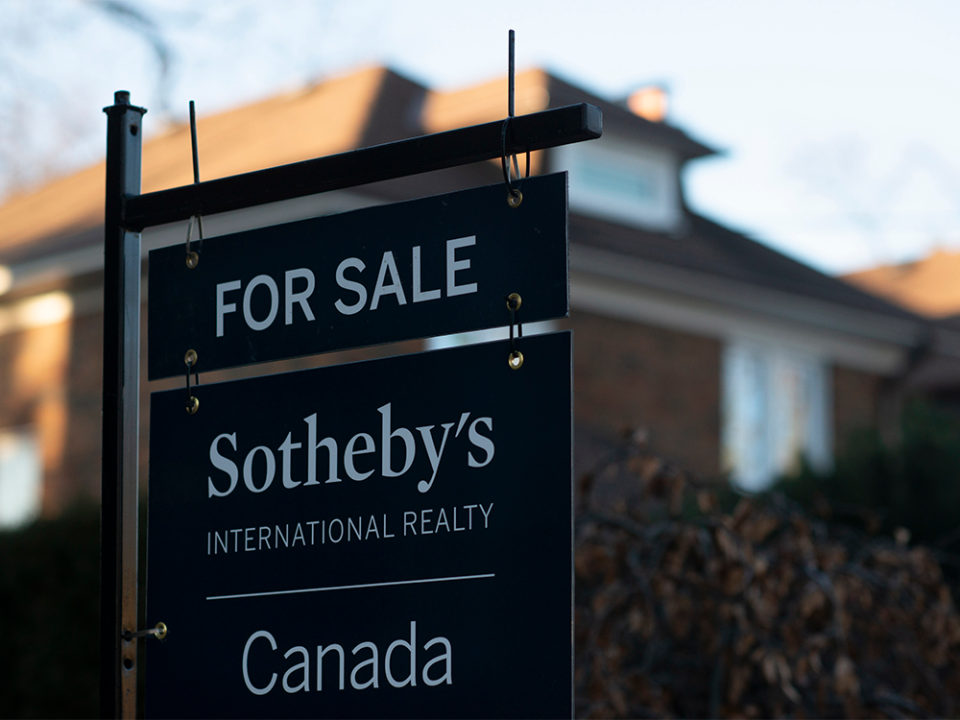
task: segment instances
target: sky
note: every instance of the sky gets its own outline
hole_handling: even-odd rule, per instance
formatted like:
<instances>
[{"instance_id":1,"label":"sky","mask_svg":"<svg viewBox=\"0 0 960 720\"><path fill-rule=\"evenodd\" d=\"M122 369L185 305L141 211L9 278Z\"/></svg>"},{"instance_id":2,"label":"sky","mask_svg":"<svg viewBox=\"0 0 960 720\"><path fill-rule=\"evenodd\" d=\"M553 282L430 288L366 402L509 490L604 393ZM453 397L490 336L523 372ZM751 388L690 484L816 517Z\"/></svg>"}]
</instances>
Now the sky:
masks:
<instances>
[{"instance_id":1,"label":"sky","mask_svg":"<svg viewBox=\"0 0 960 720\"><path fill-rule=\"evenodd\" d=\"M912 261L940 248L960 250L960 6L955 0L705 1L701 0L477 3L472 1L388 0L231 0L0 0L0 192L10 192L102 158L105 120L101 110L119 88L131 91L133 103L148 107L147 134L186 117L189 99L195 100L200 114L217 112L375 62L436 88L459 88L506 73L508 29L517 30L517 68L542 67L604 98L617 99L646 84L663 84L670 94L668 121L721 153L690 164L683 177L690 207L829 273L841 273L878 264Z\"/></svg>"}]
</instances>

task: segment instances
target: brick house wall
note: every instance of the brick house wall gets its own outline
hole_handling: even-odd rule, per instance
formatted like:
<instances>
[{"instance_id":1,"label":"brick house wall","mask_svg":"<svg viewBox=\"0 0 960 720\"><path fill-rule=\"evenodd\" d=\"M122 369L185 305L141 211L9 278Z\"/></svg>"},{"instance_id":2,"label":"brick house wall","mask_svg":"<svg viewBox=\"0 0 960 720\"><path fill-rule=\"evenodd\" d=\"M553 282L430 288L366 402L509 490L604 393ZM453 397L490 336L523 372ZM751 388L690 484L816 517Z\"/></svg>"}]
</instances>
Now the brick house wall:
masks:
<instances>
[{"instance_id":1,"label":"brick house wall","mask_svg":"<svg viewBox=\"0 0 960 720\"><path fill-rule=\"evenodd\" d=\"M626 428L648 429L650 448L709 478L719 474L720 448L720 369L721 343L717 340L653 326L575 311L568 324L574 331L574 408L576 423L596 433L619 434Z\"/></svg>"}]
</instances>

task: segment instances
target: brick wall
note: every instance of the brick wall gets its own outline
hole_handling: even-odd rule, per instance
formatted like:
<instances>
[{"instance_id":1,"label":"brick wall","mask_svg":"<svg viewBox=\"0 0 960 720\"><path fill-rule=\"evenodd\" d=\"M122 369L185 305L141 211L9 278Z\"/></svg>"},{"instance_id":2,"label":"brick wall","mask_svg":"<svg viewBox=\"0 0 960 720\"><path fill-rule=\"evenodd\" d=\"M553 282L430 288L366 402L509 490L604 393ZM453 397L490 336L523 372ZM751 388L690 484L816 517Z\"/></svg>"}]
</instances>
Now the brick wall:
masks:
<instances>
[{"instance_id":1,"label":"brick wall","mask_svg":"<svg viewBox=\"0 0 960 720\"><path fill-rule=\"evenodd\" d=\"M720 443L720 341L675 331L576 311L569 322L574 331L574 373L575 417L578 424L594 432L619 433L626 427L648 429L651 449L709 477L716 477L719 471Z\"/></svg>"}]
</instances>

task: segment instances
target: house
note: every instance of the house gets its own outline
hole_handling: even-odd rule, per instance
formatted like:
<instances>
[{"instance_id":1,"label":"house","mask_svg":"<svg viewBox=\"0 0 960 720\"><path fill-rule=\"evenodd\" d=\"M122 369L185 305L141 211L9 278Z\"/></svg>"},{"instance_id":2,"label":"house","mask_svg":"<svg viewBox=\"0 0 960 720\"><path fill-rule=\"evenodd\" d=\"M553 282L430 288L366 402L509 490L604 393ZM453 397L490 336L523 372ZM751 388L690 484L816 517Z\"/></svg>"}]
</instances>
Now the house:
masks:
<instances>
[{"instance_id":1,"label":"house","mask_svg":"<svg viewBox=\"0 0 960 720\"><path fill-rule=\"evenodd\" d=\"M546 72L534 69L517 76L517 114L584 101L603 109L604 134L601 140L533 153L531 173L569 170L571 318L551 325L575 330L575 414L579 468L584 467L625 428L644 430L653 450L711 478L729 471L744 488L758 488L806 454L812 463L826 465L851 429L881 422L885 388L902 373L929 333L926 322L913 313L818 272L692 210L684 198L683 171L688 164L715 152L662 119L655 92L622 104L601 99ZM102 323L104 165L100 163L8 200L0 208L0 525L13 525L40 514L55 515L74 500L99 496ZM435 92L384 68L372 67L198 120L200 172L204 180L502 118L506 113L506 78L455 92ZM477 164L204 218L206 236L502 181L499 163ZM160 128L143 145L142 190L148 192L193 182L189 127ZM425 343L412 343L345 352L205 375L202 382L422 349ZM177 386L175 380L148 383L142 380L141 483L146 479L149 391ZM186 241L186 222L145 231L143 250Z\"/></svg>"}]
</instances>

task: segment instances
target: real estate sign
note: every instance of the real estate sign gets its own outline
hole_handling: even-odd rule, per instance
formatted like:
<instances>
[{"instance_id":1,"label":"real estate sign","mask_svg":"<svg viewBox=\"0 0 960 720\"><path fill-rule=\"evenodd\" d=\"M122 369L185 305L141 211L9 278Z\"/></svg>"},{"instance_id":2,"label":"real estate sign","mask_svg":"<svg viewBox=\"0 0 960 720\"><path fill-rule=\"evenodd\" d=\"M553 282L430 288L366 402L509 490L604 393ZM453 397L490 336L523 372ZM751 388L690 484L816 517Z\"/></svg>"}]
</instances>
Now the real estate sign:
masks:
<instances>
[{"instance_id":1,"label":"real estate sign","mask_svg":"<svg viewBox=\"0 0 960 720\"><path fill-rule=\"evenodd\" d=\"M512 292L522 296L522 320L526 323L567 316L567 183L566 172L523 180L523 200L517 208L508 206L504 184L500 184L205 239L192 247L200 253L197 267L187 267L183 245L151 251L149 266L149 379L184 375L184 355L191 348L198 354L197 370L205 371L355 347L504 326L511 320L504 301Z\"/></svg>"},{"instance_id":2,"label":"real estate sign","mask_svg":"<svg viewBox=\"0 0 960 720\"><path fill-rule=\"evenodd\" d=\"M521 339L525 362L518 372L508 366L509 343L498 342L196 387L202 405L195 415L185 413L183 388L151 395L148 627L162 621L170 628L166 640L148 643L147 713L155 717L561 717L572 712L571 336L564 332Z\"/></svg>"}]
</instances>

